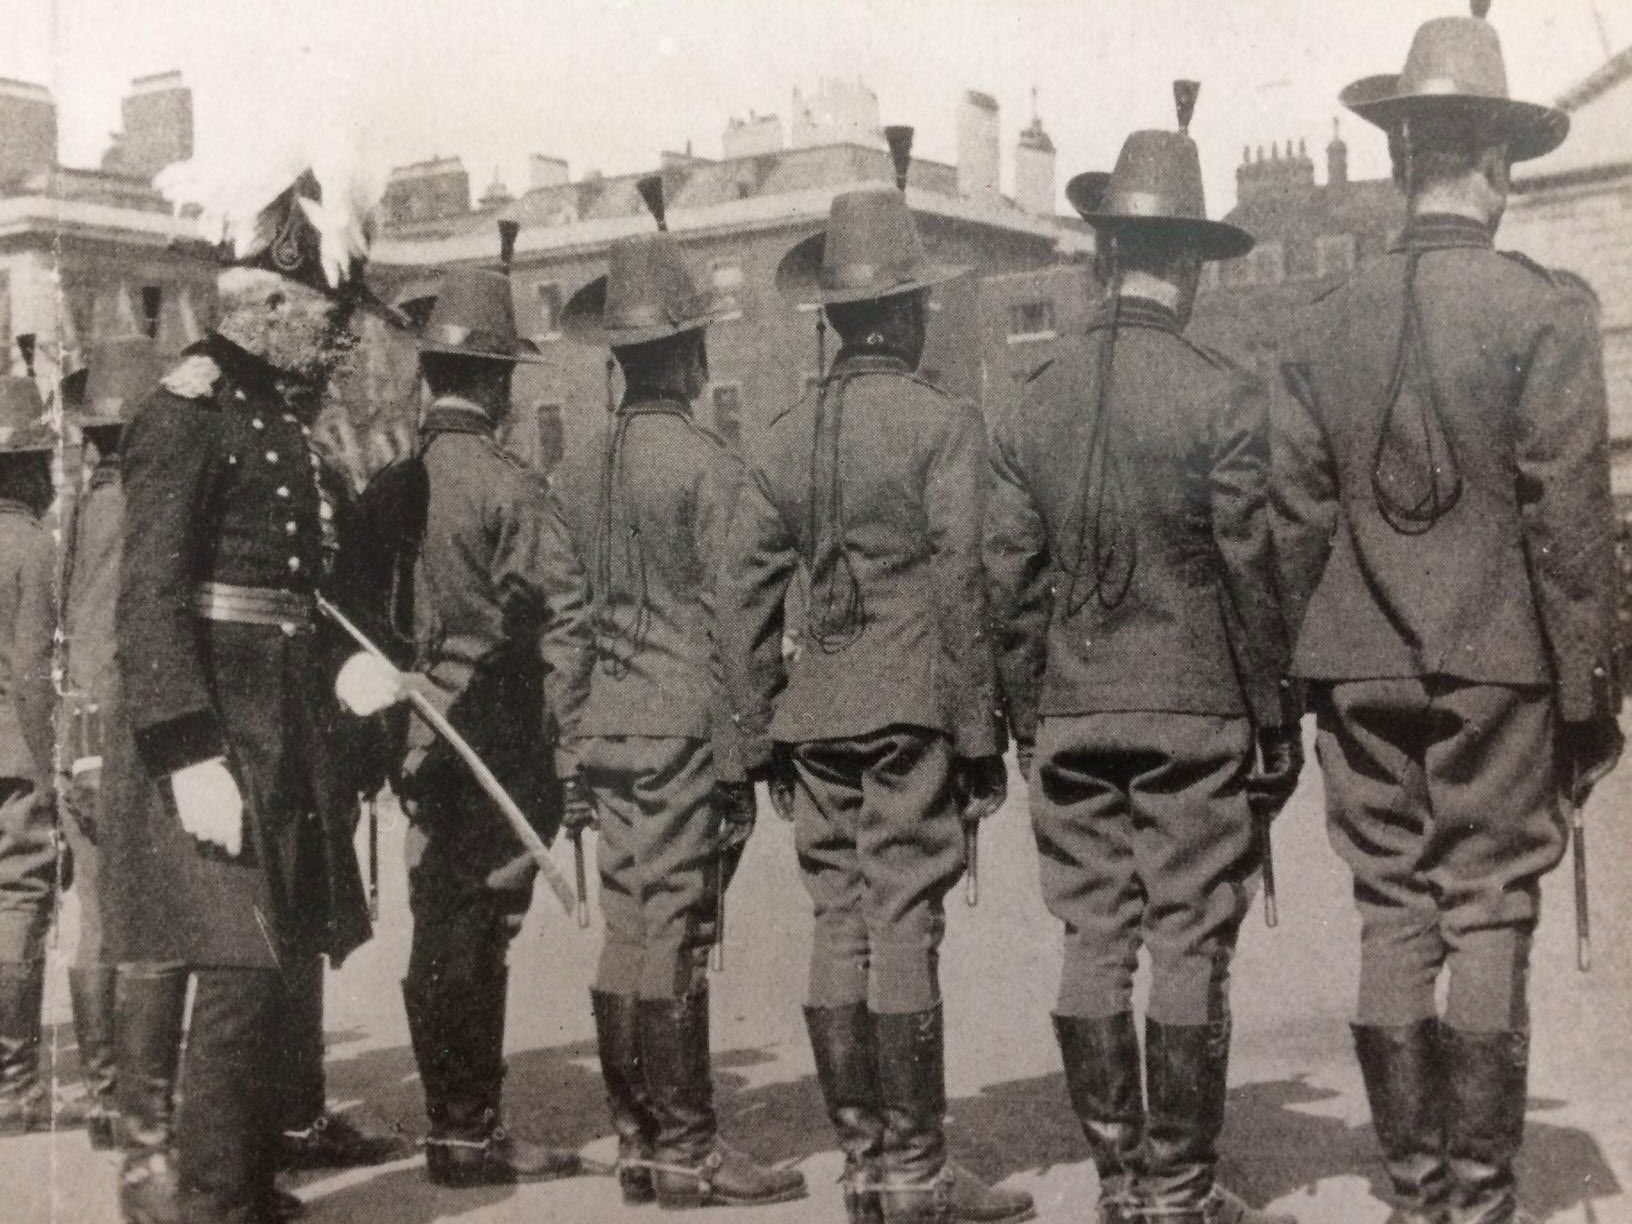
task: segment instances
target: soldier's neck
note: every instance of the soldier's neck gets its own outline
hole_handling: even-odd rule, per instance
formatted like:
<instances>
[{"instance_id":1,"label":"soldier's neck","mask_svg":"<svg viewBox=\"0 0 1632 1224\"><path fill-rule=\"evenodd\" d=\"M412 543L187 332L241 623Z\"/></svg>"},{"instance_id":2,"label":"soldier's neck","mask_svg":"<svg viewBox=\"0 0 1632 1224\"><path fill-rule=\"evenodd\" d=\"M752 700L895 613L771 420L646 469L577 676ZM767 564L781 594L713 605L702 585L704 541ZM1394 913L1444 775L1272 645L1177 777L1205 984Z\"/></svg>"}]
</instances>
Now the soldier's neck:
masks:
<instances>
[{"instance_id":1,"label":"soldier's neck","mask_svg":"<svg viewBox=\"0 0 1632 1224\"><path fill-rule=\"evenodd\" d=\"M1118 296L1144 299L1164 307L1175 314L1179 314L1183 295L1182 287L1161 277L1140 269L1128 269L1122 274L1117 290Z\"/></svg>"},{"instance_id":2,"label":"soldier's neck","mask_svg":"<svg viewBox=\"0 0 1632 1224\"><path fill-rule=\"evenodd\" d=\"M1409 210L1412 217L1431 216L1451 216L1468 219L1494 231L1499 215L1487 189L1482 189L1483 179L1478 184L1471 182L1436 183L1426 186L1411 197Z\"/></svg>"}]
</instances>

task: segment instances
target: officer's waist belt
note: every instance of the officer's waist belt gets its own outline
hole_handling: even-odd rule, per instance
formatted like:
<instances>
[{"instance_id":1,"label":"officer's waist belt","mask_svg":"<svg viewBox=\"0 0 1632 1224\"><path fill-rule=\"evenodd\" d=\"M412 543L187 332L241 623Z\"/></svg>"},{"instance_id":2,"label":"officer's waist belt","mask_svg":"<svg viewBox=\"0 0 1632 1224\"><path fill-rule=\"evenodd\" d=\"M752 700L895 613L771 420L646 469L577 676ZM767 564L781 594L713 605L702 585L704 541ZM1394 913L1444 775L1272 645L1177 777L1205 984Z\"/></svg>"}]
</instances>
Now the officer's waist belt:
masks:
<instances>
[{"instance_id":1,"label":"officer's waist belt","mask_svg":"<svg viewBox=\"0 0 1632 1224\"><path fill-rule=\"evenodd\" d=\"M195 587L192 600L192 611L199 617L214 621L272 626L288 631L309 631L315 626L315 603L311 595L281 589L250 587L206 580Z\"/></svg>"}]
</instances>

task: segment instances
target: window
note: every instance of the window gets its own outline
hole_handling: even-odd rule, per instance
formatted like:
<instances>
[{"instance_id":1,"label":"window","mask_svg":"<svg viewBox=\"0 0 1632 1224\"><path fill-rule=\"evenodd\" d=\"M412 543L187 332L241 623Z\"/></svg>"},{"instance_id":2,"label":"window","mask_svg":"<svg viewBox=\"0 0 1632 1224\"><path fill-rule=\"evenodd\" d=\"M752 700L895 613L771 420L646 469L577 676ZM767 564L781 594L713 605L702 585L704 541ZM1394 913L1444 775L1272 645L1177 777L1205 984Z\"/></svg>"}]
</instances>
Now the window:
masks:
<instances>
[{"instance_id":1,"label":"window","mask_svg":"<svg viewBox=\"0 0 1632 1224\"><path fill-rule=\"evenodd\" d=\"M547 338L554 338L560 335L560 319L563 306L563 298L561 286L555 282L547 282L536 285L535 290L538 307L538 335Z\"/></svg>"},{"instance_id":2,"label":"window","mask_svg":"<svg viewBox=\"0 0 1632 1224\"><path fill-rule=\"evenodd\" d=\"M712 394L714 413L714 429L727 444L734 448L741 444L741 388L739 383L726 383L714 386Z\"/></svg>"},{"instance_id":3,"label":"window","mask_svg":"<svg viewBox=\"0 0 1632 1224\"><path fill-rule=\"evenodd\" d=\"M1012 343L1036 340L1055 339L1057 334L1054 303L1047 299L1037 299L1011 304L1008 341Z\"/></svg>"},{"instance_id":4,"label":"window","mask_svg":"<svg viewBox=\"0 0 1632 1224\"><path fill-rule=\"evenodd\" d=\"M1317 277L1345 274L1353 271L1357 261L1357 245L1355 236L1351 234L1324 235L1317 238L1315 247L1316 261L1315 273Z\"/></svg>"}]
</instances>

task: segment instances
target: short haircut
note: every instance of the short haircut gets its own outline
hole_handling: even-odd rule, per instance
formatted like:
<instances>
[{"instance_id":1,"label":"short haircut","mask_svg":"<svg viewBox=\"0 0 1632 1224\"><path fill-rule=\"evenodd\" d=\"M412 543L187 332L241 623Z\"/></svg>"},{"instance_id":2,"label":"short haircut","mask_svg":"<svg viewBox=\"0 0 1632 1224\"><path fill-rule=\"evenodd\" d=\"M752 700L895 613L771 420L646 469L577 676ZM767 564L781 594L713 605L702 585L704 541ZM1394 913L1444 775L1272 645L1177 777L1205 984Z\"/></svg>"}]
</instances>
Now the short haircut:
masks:
<instances>
[{"instance_id":1,"label":"short haircut","mask_svg":"<svg viewBox=\"0 0 1632 1224\"><path fill-rule=\"evenodd\" d=\"M1506 155L1506 142L1474 113L1458 110L1449 110L1439 113L1424 113L1390 129L1388 138L1394 181L1407 194L1416 194L1429 187L1462 180L1479 169L1487 154L1496 151Z\"/></svg>"},{"instance_id":2,"label":"short haircut","mask_svg":"<svg viewBox=\"0 0 1632 1224\"><path fill-rule=\"evenodd\" d=\"M1131 226L1101 233L1096 243L1096 259L1101 277L1109 283L1115 274L1138 271L1163 279L1173 279L1184 263L1195 256L1197 245L1178 230L1164 226L1157 228ZM1114 250L1114 268L1111 262Z\"/></svg>"},{"instance_id":3,"label":"short haircut","mask_svg":"<svg viewBox=\"0 0 1632 1224\"><path fill-rule=\"evenodd\" d=\"M688 356L705 335L701 329L691 329L672 335L639 343L614 346L612 352L623 371L626 385L630 387L647 387L664 384L677 363Z\"/></svg>"},{"instance_id":4,"label":"short haircut","mask_svg":"<svg viewBox=\"0 0 1632 1224\"><path fill-rule=\"evenodd\" d=\"M420 355L421 371L433 396L456 394L469 390L485 382L492 372L496 362L492 359L466 355L435 352L425 352Z\"/></svg>"},{"instance_id":5,"label":"short haircut","mask_svg":"<svg viewBox=\"0 0 1632 1224\"><path fill-rule=\"evenodd\" d=\"M826 315L843 341L854 343L874 332L887 332L893 327L892 320L899 318L902 312L911 309L910 303L923 301L927 296L927 290L921 290L850 302L829 304L825 308Z\"/></svg>"}]
</instances>

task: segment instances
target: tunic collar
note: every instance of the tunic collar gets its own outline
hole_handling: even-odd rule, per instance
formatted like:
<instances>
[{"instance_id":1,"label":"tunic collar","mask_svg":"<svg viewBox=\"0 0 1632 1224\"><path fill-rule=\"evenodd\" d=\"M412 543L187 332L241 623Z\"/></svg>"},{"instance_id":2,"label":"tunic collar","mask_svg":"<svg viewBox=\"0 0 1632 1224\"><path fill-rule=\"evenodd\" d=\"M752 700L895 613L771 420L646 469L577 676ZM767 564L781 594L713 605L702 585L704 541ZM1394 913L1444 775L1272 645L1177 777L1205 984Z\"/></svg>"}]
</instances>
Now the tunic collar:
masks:
<instances>
[{"instance_id":1,"label":"tunic collar","mask_svg":"<svg viewBox=\"0 0 1632 1224\"><path fill-rule=\"evenodd\" d=\"M906 360L895 355L879 353L847 353L841 350L835 360L832 373L852 374L877 372L914 373Z\"/></svg>"},{"instance_id":2,"label":"tunic collar","mask_svg":"<svg viewBox=\"0 0 1632 1224\"><path fill-rule=\"evenodd\" d=\"M1090 332L1110 327L1114 321L1117 327L1143 327L1178 334L1183 330L1178 314L1170 308L1150 299L1123 294L1116 302L1107 302L1098 308L1086 329Z\"/></svg>"},{"instance_id":3,"label":"tunic collar","mask_svg":"<svg viewBox=\"0 0 1632 1224\"><path fill-rule=\"evenodd\" d=\"M474 402L459 396L445 395L433 402L420 427L420 433L464 433L493 436L495 432L494 423L483 409Z\"/></svg>"},{"instance_id":4,"label":"tunic collar","mask_svg":"<svg viewBox=\"0 0 1632 1224\"><path fill-rule=\"evenodd\" d=\"M1491 249L1494 244L1493 236L1486 225L1471 218L1448 214L1421 214L1410 219L1400 237L1390 250L1397 252L1463 248L1468 249Z\"/></svg>"},{"instance_id":5,"label":"tunic collar","mask_svg":"<svg viewBox=\"0 0 1632 1224\"><path fill-rule=\"evenodd\" d=\"M121 475L121 466L119 454L115 453L102 457L90 475L89 487L96 488L118 482Z\"/></svg>"},{"instance_id":6,"label":"tunic collar","mask_svg":"<svg viewBox=\"0 0 1632 1224\"><path fill-rule=\"evenodd\" d=\"M680 396L655 393L640 393L627 397L621 402L617 410L619 415L635 415L649 413L666 413L690 417L692 413L692 405Z\"/></svg>"}]
</instances>

